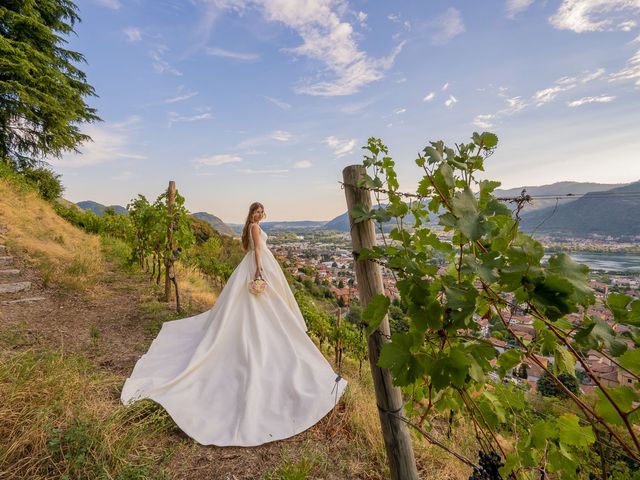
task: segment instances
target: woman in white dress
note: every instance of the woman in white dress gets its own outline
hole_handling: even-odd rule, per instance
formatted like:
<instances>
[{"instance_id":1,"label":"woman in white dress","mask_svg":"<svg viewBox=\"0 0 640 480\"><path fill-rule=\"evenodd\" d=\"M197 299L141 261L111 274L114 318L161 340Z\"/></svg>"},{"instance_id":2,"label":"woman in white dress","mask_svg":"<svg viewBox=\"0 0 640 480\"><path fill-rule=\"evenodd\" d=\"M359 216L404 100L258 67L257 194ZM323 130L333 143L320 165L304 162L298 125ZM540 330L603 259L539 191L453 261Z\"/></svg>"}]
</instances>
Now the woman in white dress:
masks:
<instances>
[{"instance_id":1,"label":"woman in white dress","mask_svg":"<svg viewBox=\"0 0 640 480\"><path fill-rule=\"evenodd\" d=\"M347 382L333 371L332 367L308 336L306 324L280 266L266 244L267 235L258 225L264 214L264 207L257 202L251 205L242 233L242 244L247 253L232 274L213 307L198 315L164 323L149 349L138 361L122 389L121 401L126 405L143 398L151 399L162 405L182 430L200 444L224 446L253 446L293 436L311 427L331 411L344 392ZM259 275L267 282L267 289L262 293L254 296L249 290L249 283Z\"/></svg>"}]
</instances>

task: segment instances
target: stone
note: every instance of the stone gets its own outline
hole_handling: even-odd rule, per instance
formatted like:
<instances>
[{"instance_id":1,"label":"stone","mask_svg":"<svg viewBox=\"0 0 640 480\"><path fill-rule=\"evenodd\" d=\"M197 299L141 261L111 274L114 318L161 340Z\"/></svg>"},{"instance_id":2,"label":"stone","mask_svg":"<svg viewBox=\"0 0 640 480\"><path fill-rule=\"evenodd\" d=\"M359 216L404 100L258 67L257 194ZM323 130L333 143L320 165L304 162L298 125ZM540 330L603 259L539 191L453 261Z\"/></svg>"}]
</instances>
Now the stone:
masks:
<instances>
[{"instance_id":1,"label":"stone","mask_svg":"<svg viewBox=\"0 0 640 480\"><path fill-rule=\"evenodd\" d=\"M0 293L16 293L22 291L28 291L31 287L31 282L15 282L17 283L0 284Z\"/></svg>"},{"instance_id":2,"label":"stone","mask_svg":"<svg viewBox=\"0 0 640 480\"><path fill-rule=\"evenodd\" d=\"M0 256L0 265L7 265L12 264L13 260L13 257L11 256Z\"/></svg>"},{"instance_id":3,"label":"stone","mask_svg":"<svg viewBox=\"0 0 640 480\"><path fill-rule=\"evenodd\" d=\"M21 298L12 300L8 300L2 301L2 305L6 305L18 303L27 303L39 301L46 300L46 297L23 297L25 298Z\"/></svg>"},{"instance_id":4,"label":"stone","mask_svg":"<svg viewBox=\"0 0 640 480\"><path fill-rule=\"evenodd\" d=\"M18 275L22 272L18 269L0 269L0 276L5 275Z\"/></svg>"}]
</instances>

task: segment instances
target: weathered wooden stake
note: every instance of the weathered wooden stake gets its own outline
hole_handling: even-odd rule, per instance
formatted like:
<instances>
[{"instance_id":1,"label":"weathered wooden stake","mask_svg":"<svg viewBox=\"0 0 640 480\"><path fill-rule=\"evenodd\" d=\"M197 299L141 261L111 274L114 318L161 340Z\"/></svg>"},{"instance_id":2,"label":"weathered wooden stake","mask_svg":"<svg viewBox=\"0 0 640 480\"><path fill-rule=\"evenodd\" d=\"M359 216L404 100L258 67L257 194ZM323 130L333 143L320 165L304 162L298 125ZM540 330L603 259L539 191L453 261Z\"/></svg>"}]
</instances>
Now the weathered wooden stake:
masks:
<instances>
[{"instance_id":1,"label":"weathered wooden stake","mask_svg":"<svg viewBox=\"0 0 640 480\"><path fill-rule=\"evenodd\" d=\"M171 297L171 283L172 256L175 247L173 239L173 227L174 223L173 216L176 194L176 187L174 181L170 181L168 187L166 200L167 204L167 214L171 217L171 221L167 224L167 246L164 253L165 275L165 287L164 294L166 302L169 302Z\"/></svg>"},{"instance_id":2,"label":"weathered wooden stake","mask_svg":"<svg viewBox=\"0 0 640 480\"><path fill-rule=\"evenodd\" d=\"M338 369L341 368L343 348L342 341L342 336L340 331L341 325L342 310L339 306L338 313L336 321L336 326L338 334L336 339L335 350L335 364Z\"/></svg>"},{"instance_id":3,"label":"weathered wooden stake","mask_svg":"<svg viewBox=\"0 0 640 480\"><path fill-rule=\"evenodd\" d=\"M393 385L390 371L377 366L381 348L390 332L388 318L386 315L375 333L367 337L369 358L384 441L392 480L419 480L410 435L405 423L395 416L386 412L393 412L404 417L403 401L400 388ZM357 256L362 248L369 248L375 245L375 230L371 220L355 224L352 213L354 206L360 204L371 210L371 199L369 191L355 187L365 172L364 165L350 165L343 170L343 178L350 225L356 277L361 305L365 307L376 293L384 293L382 277L379 264L368 260L359 260Z\"/></svg>"}]
</instances>

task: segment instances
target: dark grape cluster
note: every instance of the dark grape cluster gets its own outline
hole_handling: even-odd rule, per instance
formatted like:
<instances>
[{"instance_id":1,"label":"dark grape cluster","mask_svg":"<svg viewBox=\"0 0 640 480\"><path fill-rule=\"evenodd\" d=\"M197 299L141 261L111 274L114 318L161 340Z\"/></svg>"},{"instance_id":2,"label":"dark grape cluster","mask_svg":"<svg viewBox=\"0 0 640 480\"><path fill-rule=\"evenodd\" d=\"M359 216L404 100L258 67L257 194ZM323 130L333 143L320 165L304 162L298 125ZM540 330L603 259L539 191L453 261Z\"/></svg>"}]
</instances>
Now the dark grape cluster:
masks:
<instances>
[{"instance_id":1,"label":"dark grape cluster","mask_svg":"<svg viewBox=\"0 0 640 480\"><path fill-rule=\"evenodd\" d=\"M473 474L469 478L469 480L503 480L499 473L498 469L504 465L499 454L493 451L486 453L480 450L479 455L479 467L474 468Z\"/></svg>"}]
</instances>

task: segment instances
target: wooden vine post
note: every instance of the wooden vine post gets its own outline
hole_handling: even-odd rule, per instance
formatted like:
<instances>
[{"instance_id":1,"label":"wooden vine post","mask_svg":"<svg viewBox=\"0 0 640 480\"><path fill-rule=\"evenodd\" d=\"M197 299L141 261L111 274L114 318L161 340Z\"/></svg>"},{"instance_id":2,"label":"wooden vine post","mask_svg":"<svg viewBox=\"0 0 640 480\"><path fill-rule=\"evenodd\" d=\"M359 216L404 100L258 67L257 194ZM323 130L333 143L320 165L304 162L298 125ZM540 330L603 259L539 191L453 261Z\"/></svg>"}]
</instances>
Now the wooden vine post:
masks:
<instances>
[{"instance_id":1,"label":"wooden vine post","mask_svg":"<svg viewBox=\"0 0 640 480\"><path fill-rule=\"evenodd\" d=\"M337 333L335 347L335 364L338 369L341 369L343 350L343 345L341 329L342 319L342 308L339 307L337 316L336 321L336 329Z\"/></svg>"},{"instance_id":2,"label":"wooden vine post","mask_svg":"<svg viewBox=\"0 0 640 480\"><path fill-rule=\"evenodd\" d=\"M388 318L386 315L377 330L367 338L368 352L379 415L392 480L419 480L412 445L411 437L405 423L398 416L404 417L403 401L401 390L392 384L392 376L389 370L377 366L381 348L390 334ZM352 213L353 208L359 204L370 210L372 205L369 190L355 187L365 172L364 165L350 165L343 170L343 178L350 226L356 278L361 305L364 309L375 294L384 292L381 270L378 264L369 260L358 260L358 254L362 248L370 248L375 245L375 232L373 222L369 220L355 224Z\"/></svg>"},{"instance_id":3,"label":"wooden vine post","mask_svg":"<svg viewBox=\"0 0 640 480\"><path fill-rule=\"evenodd\" d=\"M167 224L167 243L164 260L165 268L165 287L164 294L166 303L170 301L171 295L172 272L173 266L172 258L175 247L173 236L174 218L173 220L176 195L176 187L174 181L170 181L168 187L166 199L167 205L167 214L170 220Z\"/></svg>"}]
</instances>

